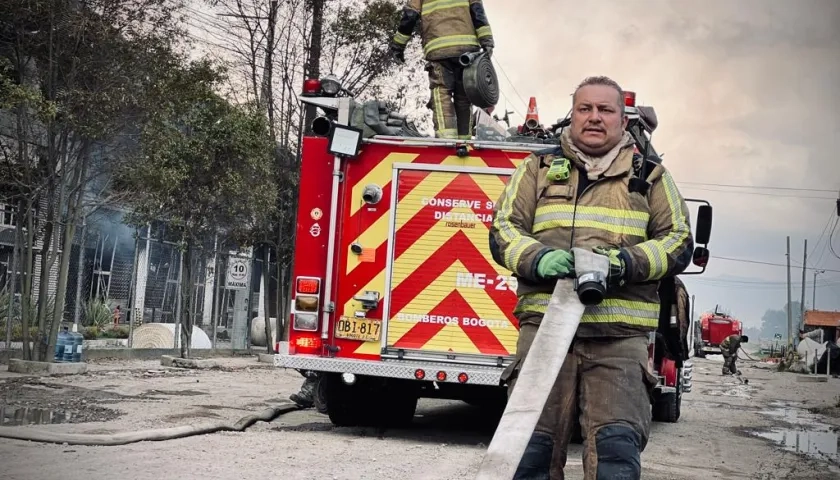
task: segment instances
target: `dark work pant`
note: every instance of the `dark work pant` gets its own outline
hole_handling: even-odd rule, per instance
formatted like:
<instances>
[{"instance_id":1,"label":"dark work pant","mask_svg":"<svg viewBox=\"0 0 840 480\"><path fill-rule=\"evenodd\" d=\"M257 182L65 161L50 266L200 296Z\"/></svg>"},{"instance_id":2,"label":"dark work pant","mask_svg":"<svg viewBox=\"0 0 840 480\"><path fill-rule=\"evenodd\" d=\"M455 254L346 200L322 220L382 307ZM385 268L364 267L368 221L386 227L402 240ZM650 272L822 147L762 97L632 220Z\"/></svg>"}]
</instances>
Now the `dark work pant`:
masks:
<instances>
[{"instance_id":1,"label":"dark work pant","mask_svg":"<svg viewBox=\"0 0 840 480\"><path fill-rule=\"evenodd\" d=\"M432 111L435 136L439 138L456 138L469 139L472 132L473 124L471 103L467 97L462 80L463 69L456 58L428 62L426 69L429 73L431 96L428 106Z\"/></svg>"},{"instance_id":2,"label":"dark work pant","mask_svg":"<svg viewBox=\"0 0 840 480\"><path fill-rule=\"evenodd\" d=\"M641 478L640 456L646 445L649 436L651 417L650 393L657 380L648 371L647 337L601 339L576 339L571 351L567 356L515 476L514 480L564 479L564 469L567 458L567 448L572 436L575 421L579 418L584 439L583 463L585 480L628 479L637 480ZM515 374L535 337L538 325L525 322L520 328L520 336L517 348L517 364L510 382L510 393L515 387Z\"/></svg>"}]
</instances>

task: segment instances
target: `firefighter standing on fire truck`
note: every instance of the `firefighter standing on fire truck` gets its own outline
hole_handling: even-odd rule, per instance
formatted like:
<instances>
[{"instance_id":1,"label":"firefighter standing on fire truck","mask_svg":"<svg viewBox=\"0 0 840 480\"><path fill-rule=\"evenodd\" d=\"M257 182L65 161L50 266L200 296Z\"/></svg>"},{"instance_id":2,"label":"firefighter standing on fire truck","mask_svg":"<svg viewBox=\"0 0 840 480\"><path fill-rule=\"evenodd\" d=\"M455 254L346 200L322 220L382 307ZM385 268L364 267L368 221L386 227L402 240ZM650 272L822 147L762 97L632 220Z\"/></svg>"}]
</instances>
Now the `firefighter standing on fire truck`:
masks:
<instances>
[{"instance_id":1,"label":"firefighter standing on fire truck","mask_svg":"<svg viewBox=\"0 0 840 480\"><path fill-rule=\"evenodd\" d=\"M648 335L657 328L660 308L656 285L660 279L683 272L692 258L693 243L686 206L671 175L660 164L651 170L646 183L629 182L634 175L634 142L627 131L623 92L617 83L603 76L586 79L574 93L571 125L562 132L560 146L528 156L516 169L497 202L490 232L490 247L494 260L518 275L518 302L514 312L521 325L515 361L501 376L513 391L515 379L545 313L557 279L575 276L571 246L590 248L609 257L611 266L607 296L601 304L586 308L573 343L514 478L537 479L563 478L567 448L578 413L585 440L583 456L585 480L613 478L640 479L640 454L647 444L651 419L650 395L657 380L648 372Z\"/></svg>"},{"instance_id":2,"label":"firefighter standing on fire truck","mask_svg":"<svg viewBox=\"0 0 840 480\"><path fill-rule=\"evenodd\" d=\"M457 59L463 54L485 50L490 56L495 45L488 19L481 0L410 0L404 8L398 28L390 47L392 55L400 62L404 62L404 52L419 20L421 27L421 35L430 83L431 96L428 106L433 111L433 121L436 137L469 139L473 128L471 106L462 81L463 68Z\"/></svg>"}]
</instances>

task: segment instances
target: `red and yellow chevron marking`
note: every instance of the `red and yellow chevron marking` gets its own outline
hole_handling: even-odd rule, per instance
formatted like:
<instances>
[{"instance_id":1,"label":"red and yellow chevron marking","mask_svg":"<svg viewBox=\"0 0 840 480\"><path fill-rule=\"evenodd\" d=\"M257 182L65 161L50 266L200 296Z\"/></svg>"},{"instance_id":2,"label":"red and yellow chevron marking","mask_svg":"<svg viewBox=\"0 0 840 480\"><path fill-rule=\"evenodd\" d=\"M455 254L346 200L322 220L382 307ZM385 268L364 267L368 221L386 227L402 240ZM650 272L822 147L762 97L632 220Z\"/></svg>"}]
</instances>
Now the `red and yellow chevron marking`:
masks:
<instances>
[{"instance_id":1,"label":"red and yellow chevron marking","mask_svg":"<svg viewBox=\"0 0 840 480\"><path fill-rule=\"evenodd\" d=\"M493 203L499 196L507 179L494 175L402 170L396 187L391 183L394 163L414 163L477 167L514 168L527 155L521 152L482 151L480 156L456 157L450 149L431 147L394 152L394 147L372 145L366 147L364 161L351 164L348 168L345 212L349 213L342 225L342 248L346 252L338 269L344 276L339 280L338 313L352 316L361 306L353 297L369 289L386 295L386 261L390 215L389 206L393 188L398 188L394 246L394 262L390 293L391 305L387 343L398 347L451 352L504 355L514 353L518 335L517 324L512 314L516 293L496 282L497 277L503 279L511 275L494 262L489 254L488 239L489 222L472 222L471 228L447 226L447 222L434 219L436 214L475 214L491 216ZM423 198L458 198L480 202L481 209L423 206ZM460 275L468 272L482 274L495 283L482 288L456 286ZM377 184L383 188L383 201L373 207L364 204L360 197L367 184ZM380 342L353 342L343 348L351 348L354 355L379 355ZM455 312L462 323L450 325L404 321L408 317L438 316L453 317ZM349 249L354 242L375 250L372 261L364 261ZM381 308L367 313L371 318L382 314Z\"/></svg>"},{"instance_id":2,"label":"red and yellow chevron marking","mask_svg":"<svg viewBox=\"0 0 840 480\"><path fill-rule=\"evenodd\" d=\"M493 202L505 184L496 175L432 172L427 177L428 189L413 188L421 198L420 205L434 199L446 202L451 200L468 202L470 206L425 205L414 215L403 210L405 201L398 204L396 214L395 258L393 267L390 316L388 330L388 344L396 347L448 352L505 355L514 353L517 335L516 323L512 315L515 293L508 289L498 290L497 279L507 278L509 273L489 260L488 237ZM464 280L465 276L479 274L487 277L487 284L480 285ZM400 176L410 178L415 172L405 170Z\"/></svg>"}]
</instances>

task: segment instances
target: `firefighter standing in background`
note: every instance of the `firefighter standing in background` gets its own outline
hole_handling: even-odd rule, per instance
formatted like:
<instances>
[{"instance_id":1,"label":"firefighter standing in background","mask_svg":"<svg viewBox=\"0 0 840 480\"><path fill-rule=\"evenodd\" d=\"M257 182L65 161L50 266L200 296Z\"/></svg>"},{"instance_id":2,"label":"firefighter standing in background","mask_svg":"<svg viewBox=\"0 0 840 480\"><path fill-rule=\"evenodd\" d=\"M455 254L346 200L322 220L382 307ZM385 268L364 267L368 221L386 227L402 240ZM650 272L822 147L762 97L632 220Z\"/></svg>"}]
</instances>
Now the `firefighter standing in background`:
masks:
<instances>
[{"instance_id":1,"label":"firefighter standing in background","mask_svg":"<svg viewBox=\"0 0 840 480\"><path fill-rule=\"evenodd\" d=\"M457 60L462 54L484 50L491 56L494 42L490 26L481 0L410 0L404 9L397 31L390 46L392 55L401 63L405 61L404 52L419 20L421 27L421 36L429 77L431 96L428 106L433 111L433 121L436 137L469 139L472 131L472 106L466 94L462 80L463 68Z\"/></svg>"},{"instance_id":2,"label":"firefighter standing in background","mask_svg":"<svg viewBox=\"0 0 840 480\"><path fill-rule=\"evenodd\" d=\"M742 343L748 343L748 337L736 334L733 334L726 337L720 344L721 351L724 358L724 364L722 370L722 375L733 374L740 374L740 371L736 367L736 363L738 356L738 351Z\"/></svg>"},{"instance_id":3,"label":"firefighter standing in background","mask_svg":"<svg viewBox=\"0 0 840 480\"><path fill-rule=\"evenodd\" d=\"M583 465L585 480L613 478L640 480L641 474L640 455L647 443L651 420L650 394L657 381L647 370L649 334L659 325L660 309L658 284L661 279L682 273L692 259L693 243L686 205L671 175L659 164L644 179L638 177L634 161L634 141L626 129L628 119L624 110L624 94L617 82L605 77L587 78L574 93L570 127L563 129L560 146L530 155L515 170L497 202L489 240L493 259L518 276L516 316L521 324L515 360L501 375L511 391L516 388L515 380L545 314L557 279L575 276L571 247L589 248L610 258L608 292L602 304L585 308L577 333L513 479L563 479L568 446L578 414L584 436Z\"/></svg>"}]
</instances>

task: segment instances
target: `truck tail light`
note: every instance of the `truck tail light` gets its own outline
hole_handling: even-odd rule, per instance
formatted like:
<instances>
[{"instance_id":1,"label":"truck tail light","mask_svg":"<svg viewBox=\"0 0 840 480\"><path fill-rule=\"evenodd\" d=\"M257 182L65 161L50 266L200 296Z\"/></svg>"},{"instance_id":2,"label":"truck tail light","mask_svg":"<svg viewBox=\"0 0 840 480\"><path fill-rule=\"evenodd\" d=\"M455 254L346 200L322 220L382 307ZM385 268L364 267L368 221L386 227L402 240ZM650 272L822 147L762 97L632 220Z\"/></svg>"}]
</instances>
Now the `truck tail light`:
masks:
<instances>
[{"instance_id":1,"label":"truck tail light","mask_svg":"<svg viewBox=\"0 0 840 480\"><path fill-rule=\"evenodd\" d=\"M298 336L290 346L290 354L315 353L321 349L322 345L321 339L317 336L301 335L303 336Z\"/></svg>"},{"instance_id":2,"label":"truck tail light","mask_svg":"<svg viewBox=\"0 0 840 480\"><path fill-rule=\"evenodd\" d=\"M320 278L310 277L297 277L296 282L296 293L303 294L316 295L320 293L320 285L321 281Z\"/></svg>"},{"instance_id":3,"label":"truck tail light","mask_svg":"<svg viewBox=\"0 0 840 480\"><path fill-rule=\"evenodd\" d=\"M318 330L318 315L320 311L320 295L321 279L316 277L297 277L295 281L294 317L292 324L294 330L313 332Z\"/></svg>"},{"instance_id":4,"label":"truck tail light","mask_svg":"<svg viewBox=\"0 0 840 480\"><path fill-rule=\"evenodd\" d=\"M302 94L305 96L316 96L321 93L322 88L320 79L315 78L315 79L310 78L305 80L303 84L303 90Z\"/></svg>"},{"instance_id":5,"label":"truck tail light","mask_svg":"<svg viewBox=\"0 0 840 480\"><path fill-rule=\"evenodd\" d=\"M293 328L298 331L306 331L313 332L318 330L318 315L314 313L295 313L294 315Z\"/></svg>"}]
</instances>

